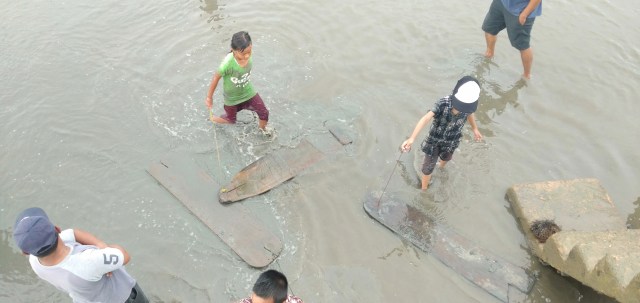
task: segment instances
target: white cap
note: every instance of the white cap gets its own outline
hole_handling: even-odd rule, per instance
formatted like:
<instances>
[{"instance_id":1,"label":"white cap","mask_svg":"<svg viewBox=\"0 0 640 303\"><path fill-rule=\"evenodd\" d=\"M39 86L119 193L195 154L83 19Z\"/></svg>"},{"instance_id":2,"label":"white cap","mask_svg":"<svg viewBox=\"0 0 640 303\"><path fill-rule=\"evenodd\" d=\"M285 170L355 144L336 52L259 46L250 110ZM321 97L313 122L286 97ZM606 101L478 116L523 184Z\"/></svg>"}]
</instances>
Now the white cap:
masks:
<instances>
[{"instance_id":1,"label":"white cap","mask_svg":"<svg viewBox=\"0 0 640 303\"><path fill-rule=\"evenodd\" d=\"M465 76L459 80L453 92L452 104L455 109L461 112L466 113L473 113L477 109L479 96L480 92L480 87L476 79L470 76Z\"/></svg>"}]
</instances>

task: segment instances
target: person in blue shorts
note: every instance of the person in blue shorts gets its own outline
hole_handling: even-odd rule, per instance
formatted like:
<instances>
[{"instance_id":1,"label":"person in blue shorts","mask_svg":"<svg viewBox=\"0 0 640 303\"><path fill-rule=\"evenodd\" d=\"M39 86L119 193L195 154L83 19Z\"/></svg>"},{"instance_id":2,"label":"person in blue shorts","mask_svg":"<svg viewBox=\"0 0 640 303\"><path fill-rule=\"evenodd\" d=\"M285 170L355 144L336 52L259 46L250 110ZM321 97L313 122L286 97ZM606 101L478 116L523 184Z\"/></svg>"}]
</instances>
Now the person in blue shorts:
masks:
<instances>
[{"instance_id":1,"label":"person in blue shorts","mask_svg":"<svg viewBox=\"0 0 640 303\"><path fill-rule=\"evenodd\" d=\"M533 59L533 53L530 44L530 38L533 25L536 17L541 15L542 9L542 0L493 0L491 5L482 25L485 36L487 48L484 56L491 59L494 55L495 47L498 33L506 28L508 36L512 46L520 51L524 71L522 76L529 80L531 76L531 70Z\"/></svg>"}]
</instances>

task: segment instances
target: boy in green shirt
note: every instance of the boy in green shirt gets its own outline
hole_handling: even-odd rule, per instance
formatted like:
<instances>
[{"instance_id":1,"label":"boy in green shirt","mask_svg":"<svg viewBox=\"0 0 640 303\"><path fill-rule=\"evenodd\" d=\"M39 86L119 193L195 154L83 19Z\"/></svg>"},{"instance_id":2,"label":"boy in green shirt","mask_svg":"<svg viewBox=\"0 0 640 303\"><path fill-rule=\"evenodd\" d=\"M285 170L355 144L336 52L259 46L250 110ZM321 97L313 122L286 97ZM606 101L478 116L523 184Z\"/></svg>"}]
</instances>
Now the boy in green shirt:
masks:
<instances>
[{"instance_id":1,"label":"boy in green shirt","mask_svg":"<svg viewBox=\"0 0 640 303\"><path fill-rule=\"evenodd\" d=\"M220 79L223 78L223 85L224 107L225 113L219 117L211 114L210 120L216 123L231 124L235 123L237 112L245 109L253 111L258 115L259 121L259 127L265 135L270 135L266 128L268 121L269 112L259 94L257 94L250 81L250 77L252 65L252 45L250 36L247 32L242 31L233 35L231 42L231 51L223 60L213 77L206 100L206 105L211 111L213 103L212 98L215 90Z\"/></svg>"}]
</instances>

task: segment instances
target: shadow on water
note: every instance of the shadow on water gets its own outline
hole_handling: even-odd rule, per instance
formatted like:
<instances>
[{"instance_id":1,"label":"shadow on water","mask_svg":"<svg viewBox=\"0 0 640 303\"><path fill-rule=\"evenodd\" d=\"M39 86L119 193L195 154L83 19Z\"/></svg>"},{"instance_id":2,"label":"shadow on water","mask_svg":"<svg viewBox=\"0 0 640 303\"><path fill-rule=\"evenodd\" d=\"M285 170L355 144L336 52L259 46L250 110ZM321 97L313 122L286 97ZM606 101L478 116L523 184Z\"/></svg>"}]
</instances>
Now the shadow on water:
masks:
<instances>
[{"instance_id":1,"label":"shadow on water","mask_svg":"<svg viewBox=\"0 0 640 303\"><path fill-rule=\"evenodd\" d=\"M201 4L199 7L201 10L209 14L213 14L218 8L217 0L200 0Z\"/></svg>"},{"instance_id":2,"label":"shadow on water","mask_svg":"<svg viewBox=\"0 0 640 303\"><path fill-rule=\"evenodd\" d=\"M219 11L219 5L217 4L217 0L200 0L201 6L200 4L199 9L206 13L208 15L207 19L207 23L216 25L215 23L224 19L224 15ZM212 27L212 29L217 28L223 27L219 24L216 26Z\"/></svg>"},{"instance_id":3,"label":"shadow on water","mask_svg":"<svg viewBox=\"0 0 640 303\"><path fill-rule=\"evenodd\" d=\"M0 302L64 302L68 297L59 292L42 280L37 277L30 267L28 258L15 250L10 244L14 241L9 230L0 230L0 270ZM20 299L15 301L16 297Z\"/></svg>"},{"instance_id":4,"label":"shadow on water","mask_svg":"<svg viewBox=\"0 0 640 303\"><path fill-rule=\"evenodd\" d=\"M640 197L638 197L638 199L634 202L633 203L636 207L634 213L630 214L627 219L627 228L632 229L640 229Z\"/></svg>"},{"instance_id":5,"label":"shadow on water","mask_svg":"<svg viewBox=\"0 0 640 303\"><path fill-rule=\"evenodd\" d=\"M572 302L595 303L610 303L617 302L616 300L607 296L598 293L594 290L582 284L578 281L568 276L564 276L560 274L552 267L539 263L536 258L534 262L532 259L531 270L536 273L536 282L530 293L524 298L520 298L510 302L525 302L529 303L546 302Z\"/></svg>"},{"instance_id":6,"label":"shadow on water","mask_svg":"<svg viewBox=\"0 0 640 303\"><path fill-rule=\"evenodd\" d=\"M495 63L481 55L471 63L476 68L472 73L478 80L482 88L480 98L478 109L475 113L476 118L485 124L492 122L495 116L503 114L509 104L516 109L519 105L517 101L518 97L518 91L522 88L527 86L527 80L520 78L510 85L506 87L495 80L491 80L489 76L491 73L491 67L498 67ZM493 130L484 128L482 132L485 136L492 137L494 136Z\"/></svg>"}]
</instances>

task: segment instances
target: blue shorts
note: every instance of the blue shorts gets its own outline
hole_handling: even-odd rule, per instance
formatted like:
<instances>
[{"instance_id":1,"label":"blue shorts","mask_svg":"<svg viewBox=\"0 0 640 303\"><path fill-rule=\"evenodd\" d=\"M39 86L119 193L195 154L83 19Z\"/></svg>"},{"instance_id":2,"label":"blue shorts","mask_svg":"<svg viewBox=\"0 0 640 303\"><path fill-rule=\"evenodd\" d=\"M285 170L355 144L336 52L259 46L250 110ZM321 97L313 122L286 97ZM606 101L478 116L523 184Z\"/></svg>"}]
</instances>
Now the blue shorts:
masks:
<instances>
[{"instance_id":1,"label":"blue shorts","mask_svg":"<svg viewBox=\"0 0 640 303\"><path fill-rule=\"evenodd\" d=\"M519 17L512 14L506 9L500 0L493 0L493 1L481 27L485 32L495 36L501 31L506 28L511 45L515 48L522 51L530 48L530 37L535 18L527 18L525 24L521 25L519 22Z\"/></svg>"}]
</instances>

